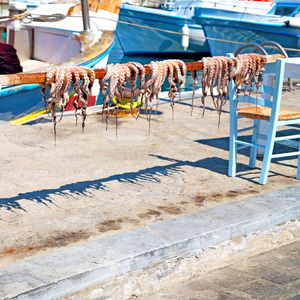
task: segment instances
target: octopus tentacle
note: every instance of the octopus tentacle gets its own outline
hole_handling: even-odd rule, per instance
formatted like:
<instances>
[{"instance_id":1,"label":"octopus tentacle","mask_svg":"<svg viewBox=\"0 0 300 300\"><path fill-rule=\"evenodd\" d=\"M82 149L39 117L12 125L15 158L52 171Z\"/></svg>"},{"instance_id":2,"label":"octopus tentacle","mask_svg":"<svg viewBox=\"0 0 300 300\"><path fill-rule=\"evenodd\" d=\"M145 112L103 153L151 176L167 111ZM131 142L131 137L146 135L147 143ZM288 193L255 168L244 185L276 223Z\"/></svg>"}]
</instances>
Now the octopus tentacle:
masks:
<instances>
[{"instance_id":1,"label":"octopus tentacle","mask_svg":"<svg viewBox=\"0 0 300 300\"><path fill-rule=\"evenodd\" d=\"M80 96L79 100L82 104L81 112L82 114L82 131L84 130L86 117L87 115L86 111L87 109L87 102L91 95L91 91L89 87L90 85L90 78L88 74L87 68L80 66L79 65L78 70L81 81L80 89L82 93L81 98Z\"/></svg>"},{"instance_id":2,"label":"octopus tentacle","mask_svg":"<svg viewBox=\"0 0 300 300\"><path fill-rule=\"evenodd\" d=\"M156 97L157 101L155 115L156 116L158 110L159 100L159 94L161 90L161 88L166 78L168 73L168 69L166 60L165 60L163 61L158 62L160 71L160 73L158 77L158 81L156 85L155 84L156 88L153 92Z\"/></svg>"},{"instance_id":3,"label":"octopus tentacle","mask_svg":"<svg viewBox=\"0 0 300 300\"><path fill-rule=\"evenodd\" d=\"M108 127L108 126L109 106L107 102L115 96L116 90L118 88L119 84L119 76L120 64L115 64L117 65L110 66L110 68L106 70L110 73L107 73L108 76L109 74L110 80L108 91L108 93L104 100L104 108L107 108L106 121L106 131Z\"/></svg>"},{"instance_id":4,"label":"octopus tentacle","mask_svg":"<svg viewBox=\"0 0 300 300\"><path fill-rule=\"evenodd\" d=\"M202 116L204 116L205 110L205 99L207 95L208 89L208 83L209 67L209 63L211 59L210 57L203 57L202 60L202 66L203 64L202 73L202 77L201 81L202 89L202 96L201 100L203 108Z\"/></svg>"},{"instance_id":5,"label":"octopus tentacle","mask_svg":"<svg viewBox=\"0 0 300 300\"><path fill-rule=\"evenodd\" d=\"M177 90L176 85L176 84L174 81L174 73L175 69L173 64L168 60L167 59L166 64L168 71L168 79L170 86L170 88L168 94L170 102L170 106L172 107L172 111L173 111L173 107L175 103L174 98L175 100L175 94Z\"/></svg>"},{"instance_id":6,"label":"octopus tentacle","mask_svg":"<svg viewBox=\"0 0 300 300\"><path fill-rule=\"evenodd\" d=\"M193 86L192 102L191 111L191 116L193 112L194 101L195 93L195 89L196 87L199 82L197 75L197 71L196 70L192 70L191 73L191 75L194 81Z\"/></svg>"},{"instance_id":7,"label":"octopus tentacle","mask_svg":"<svg viewBox=\"0 0 300 300\"><path fill-rule=\"evenodd\" d=\"M62 88L64 83L65 75L65 68L58 68L55 75L55 85L53 90L51 87L50 93L53 95L57 95Z\"/></svg>"},{"instance_id":8,"label":"octopus tentacle","mask_svg":"<svg viewBox=\"0 0 300 300\"><path fill-rule=\"evenodd\" d=\"M65 71L65 76L64 85L62 91L63 95L62 96L62 108L64 111L67 104L69 101L69 91L72 81L72 74L69 68L66 68Z\"/></svg>"},{"instance_id":9,"label":"octopus tentacle","mask_svg":"<svg viewBox=\"0 0 300 300\"><path fill-rule=\"evenodd\" d=\"M125 88L126 83L129 78L130 78L131 74L130 68L125 64L120 64L119 67L119 80L115 90L115 95L117 100L116 103L116 138L117 136L117 132L118 118L118 114L119 106L123 101L123 96Z\"/></svg>"},{"instance_id":10,"label":"octopus tentacle","mask_svg":"<svg viewBox=\"0 0 300 300\"><path fill-rule=\"evenodd\" d=\"M216 106L215 103L215 101L213 93L213 87L215 83L217 77L217 73L216 71L217 69L216 60L212 59L211 60L208 67L208 73L207 80L206 84L209 89L210 87L210 91L211 97L213 101L214 106Z\"/></svg>"},{"instance_id":11,"label":"octopus tentacle","mask_svg":"<svg viewBox=\"0 0 300 300\"><path fill-rule=\"evenodd\" d=\"M233 62L230 58L226 57L223 57L222 62L223 66L222 71L222 92L221 103L221 109L228 99L229 93L229 81L231 68L233 67Z\"/></svg>"},{"instance_id":12,"label":"octopus tentacle","mask_svg":"<svg viewBox=\"0 0 300 300\"><path fill-rule=\"evenodd\" d=\"M58 68L56 67L51 67L47 72L45 76L45 85L48 85L46 86L50 87L53 80L54 79Z\"/></svg>"},{"instance_id":13,"label":"octopus tentacle","mask_svg":"<svg viewBox=\"0 0 300 300\"><path fill-rule=\"evenodd\" d=\"M72 75L72 79L73 83L72 82L72 87L77 94L77 100L76 98L73 102L73 105L75 109L76 126L77 126L77 122L78 118L77 115L77 111L80 107L78 105L78 100L81 99L82 95L82 93L79 86L81 81L79 73L78 68L74 66L75 67L69 67L69 69Z\"/></svg>"},{"instance_id":14,"label":"octopus tentacle","mask_svg":"<svg viewBox=\"0 0 300 300\"><path fill-rule=\"evenodd\" d=\"M140 105L138 114L136 118L138 118L141 112L142 105L143 105L145 90L145 86L147 78L146 77L146 72L145 67L141 64L137 62L133 62L134 66L138 67L140 79L140 83L138 87L139 90L141 95L141 105Z\"/></svg>"},{"instance_id":15,"label":"octopus tentacle","mask_svg":"<svg viewBox=\"0 0 300 300\"><path fill-rule=\"evenodd\" d=\"M43 96L43 98L42 98L45 104L45 109L47 109L47 105L46 100L47 94L44 92L50 87L51 87L52 82L55 77L57 69L57 67L52 67L46 72L45 79L45 83L40 84L42 88L41 87L41 92Z\"/></svg>"},{"instance_id":16,"label":"octopus tentacle","mask_svg":"<svg viewBox=\"0 0 300 300\"><path fill-rule=\"evenodd\" d=\"M146 81L144 86L145 90L145 102L146 106L145 107L147 120L150 121L151 114L149 118L148 113L148 101L152 101L153 99L154 98L151 98L152 91L151 93L150 87L157 78L159 75L159 68L157 62L151 61L149 65L150 69L150 72L148 80ZM151 103L150 106L151 108Z\"/></svg>"},{"instance_id":17,"label":"octopus tentacle","mask_svg":"<svg viewBox=\"0 0 300 300\"><path fill-rule=\"evenodd\" d=\"M96 78L94 70L92 68L85 66L81 66L82 69L85 70L86 73L89 78L89 83L88 88L91 95L91 90Z\"/></svg>"},{"instance_id":18,"label":"octopus tentacle","mask_svg":"<svg viewBox=\"0 0 300 300\"><path fill-rule=\"evenodd\" d=\"M131 107L131 113L133 117L135 117L133 111L133 105L134 93L137 85L137 81L139 77L139 72L140 72L137 66L131 62L128 62L127 65L131 71L133 75L132 75L128 81L128 82L131 86L131 92L130 96L131 100L130 109Z\"/></svg>"},{"instance_id":19,"label":"octopus tentacle","mask_svg":"<svg viewBox=\"0 0 300 300\"><path fill-rule=\"evenodd\" d=\"M181 87L184 81L183 80L183 79L187 72L187 68L185 64L182 60L174 60L180 68L181 76L180 76L178 92L179 92L179 102L181 102Z\"/></svg>"},{"instance_id":20,"label":"octopus tentacle","mask_svg":"<svg viewBox=\"0 0 300 300\"><path fill-rule=\"evenodd\" d=\"M216 74L218 78L217 82L217 86L218 96L215 104L216 104L217 111L219 114L220 108L220 100L223 93L222 88L222 69L223 65L222 62L222 58L218 57L215 58L216 62Z\"/></svg>"},{"instance_id":21,"label":"octopus tentacle","mask_svg":"<svg viewBox=\"0 0 300 300\"><path fill-rule=\"evenodd\" d=\"M107 109L106 115L106 119L107 119L109 112L109 108L108 101L109 103L109 98L107 94L107 89L109 85L108 80L111 76L114 68L114 64L110 64L108 65L107 65L105 70L106 72L103 78L101 79L99 79L100 91L103 95L103 99L102 114L102 124L103 122L103 114L105 109ZM106 124L106 129L107 127L107 122Z\"/></svg>"},{"instance_id":22,"label":"octopus tentacle","mask_svg":"<svg viewBox=\"0 0 300 300\"><path fill-rule=\"evenodd\" d=\"M149 99L150 104L149 111L149 115L148 119L149 123L149 131L150 129L150 121L152 113L153 103L154 98L159 92L159 86L161 79L161 64L157 61L155 62L153 62L153 69L156 75L155 77L152 77L153 81L152 80L150 95L148 99Z\"/></svg>"},{"instance_id":23,"label":"octopus tentacle","mask_svg":"<svg viewBox=\"0 0 300 300\"><path fill-rule=\"evenodd\" d=\"M45 108L46 110L46 102L47 94L44 92L50 87L43 83L40 83L42 96L43 103L44 101Z\"/></svg>"},{"instance_id":24,"label":"octopus tentacle","mask_svg":"<svg viewBox=\"0 0 300 300\"><path fill-rule=\"evenodd\" d=\"M81 66L78 68L79 75L82 82L80 86L80 89L86 97L85 97L86 99L84 100L88 100L89 99L91 94L90 91L89 87L90 83L90 79L87 72L86 68L85 68Z\"/></svg>"}]
</instances>

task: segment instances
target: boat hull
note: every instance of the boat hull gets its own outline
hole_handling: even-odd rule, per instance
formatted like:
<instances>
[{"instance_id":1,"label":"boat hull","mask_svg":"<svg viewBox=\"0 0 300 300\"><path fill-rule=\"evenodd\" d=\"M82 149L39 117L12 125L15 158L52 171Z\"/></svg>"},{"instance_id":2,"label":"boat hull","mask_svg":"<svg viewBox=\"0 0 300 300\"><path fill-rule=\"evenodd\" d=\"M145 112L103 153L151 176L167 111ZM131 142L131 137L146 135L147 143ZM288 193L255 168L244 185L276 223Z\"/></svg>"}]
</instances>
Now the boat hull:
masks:
<instances>
[{"instance_id":1,"label":"boat hull","mask_svg":"<svg viewBox=\"0 0 300 300\"><path fill-rule=\"evenodd\" d=\"M28 84L26 85L9 86L3 87L0 91L0 120L5 121L9 121L15 123L21 123L31 119L35 116L44 112L45 112L45 106L42 97L40 84ZM61 66L75 65L79 65L98 68L105 68L110 53L114 44L114 33L109 31L102 34L107 36L106 37L105 41L102 39L92 47L81 53L73 57L67 62L66 62ZM99 95L99 89L96 85L92 91L92 95L88 102L88 107L96 104L98 93ZM70 99L66 110L74 110L73 104L72 104L76 97L74 91L70 90Z\"/></svg>"},{"instance_id":2,"label":"boat hull","mask_svg":"<svg viewBox=\"0 0 300 300\"><path fill-rule=\"evenodd\" d=\"M156 55L179 54L204 53L208 53L208 46L206 42L202 28L198 25L190 18L178 17L175 13L152 8L153 9L129 5L123 5L120 10L119 18L119 22L117 26L116 32L125 55ZM185 50L182 44L182 35L180 34L185 24L189 27L189 47ZM121 22L127 22L125 24Z\"/></svg>"},{"instance_id":3,"label":"boat hull","mask_svg":"<svg viewBox=\"0 0 300 300\"><path fill-rule=\"evenodd\" d=\"M249 15L247 20L242 14L230 15L231 19L226 19L226 17L211 17L209 12L207 15L203 11L197 15L197 10L194 19L199 25L202 25L205 35L208 39L208 43L211 56L226 55L226 53L233 53L240 48L243 44L254 43L261 44L270 41L276 42L284 48L289 57L295 57L300 55L299 42L300 32L300 28L295 28L289 27L283 23L273 24L269 21L275 18L266 16L254 16ZM264 47L268 54L274 54L279 53L278 49ZM243 52L250 52L247 48ZM266 20L267 22L263 24L263 20ZM253 48L249 49L253 52Z\"/></svg>"}]
</instances>

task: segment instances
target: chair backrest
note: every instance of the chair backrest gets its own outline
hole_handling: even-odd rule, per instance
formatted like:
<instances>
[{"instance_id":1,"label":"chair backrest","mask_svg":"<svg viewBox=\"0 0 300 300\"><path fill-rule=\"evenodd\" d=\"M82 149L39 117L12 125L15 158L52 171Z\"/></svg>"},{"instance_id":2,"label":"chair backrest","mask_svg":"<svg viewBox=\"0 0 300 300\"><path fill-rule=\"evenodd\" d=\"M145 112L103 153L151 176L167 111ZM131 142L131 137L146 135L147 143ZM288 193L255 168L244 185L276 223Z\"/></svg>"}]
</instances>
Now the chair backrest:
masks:
<instances>
[{"instance_id":1,"label":"chair backrest","mask_svg":"<svg viewBox=\"0 0 300 300\"><path fill-rule=\"evenodd\" d=\"M284 73L284 59L277 59L277 62L267 63L265 66L265 70L263 73L263 83L258 88L253 81L252 85L247 86L243 85L241 91L237 94L235 89L235 85L233 80L230 81L229 88L229 95L230 105L235 105L231 108L237 108L237 103L250 103L256 105L268 107L273 108L278 104L279 108L281 98L282 88ZM273 88L272 85L273 80L271 80L270 76L275 77L275 83Z\"/></svg>"}]
</instances>

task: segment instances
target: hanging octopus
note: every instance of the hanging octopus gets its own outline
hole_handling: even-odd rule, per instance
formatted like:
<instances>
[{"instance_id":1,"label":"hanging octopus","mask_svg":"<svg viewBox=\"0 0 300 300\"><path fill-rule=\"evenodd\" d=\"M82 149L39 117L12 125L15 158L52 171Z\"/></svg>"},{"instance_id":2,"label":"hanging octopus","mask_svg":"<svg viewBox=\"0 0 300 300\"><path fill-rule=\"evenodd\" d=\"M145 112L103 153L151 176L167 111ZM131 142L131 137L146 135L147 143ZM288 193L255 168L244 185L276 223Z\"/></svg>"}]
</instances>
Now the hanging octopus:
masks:
<instances>
[{"instance_id":1,"label":"hanging octopus","mask_svg":"<svg viewBox=\"0 0 300 300\"><path fill-rule=\"evenodd\" d=\"M119 67L119 75L117 87L116 87L114 95L116 96L116 134L117 136L118 114L119 108L122 103L125 89L125 86L127 81L130 77L131 73L130 68L125 64L121 64Z\"/></svg>"},{"instance_id":2,"label":"hanging octopus","mask_svg":"<svg viewBox=\"0 0 300 300\"><path fill-rule=\"evenodd\" d=\"M203 69L201 82L202 86L202 96L201 100L203 107L203 116L205 109L205 99L209 90L210 90L211 98L219 116L219 125L220 123L220 115L224 105L228 99L229 91L229 81L233 80L236 85L236 93L238 94L241 90L243 85L250 86L249 93L250 95L252 88L254 82L257 88L261 85L262 79L262 73L264 70L264 66L266 62L266 57L262 55L254 53L249 54L242 54L233 59L224 56L208 57L204 57L202 60ZM195 71L192 71L192 76L194 80L192 103L193 108L194 89L198 81L198 79ZM217 96L216 98L213 92L213 89L216 84ZM236 66L234 69L234 62L236 62Z\"/></svg>"},{"instance_id":3,"label":"hanging octopus","mask_svg":"<svg viewBox=\"0 0 300 300\"><path fill-rule=\"evenodd\" d=\"M80 109L79 103L81 103L82 124L82 130L84 130L86 117L87 102L90 97L91 93L91 88L93 83L95 79L95 75L93 70L87 67L77 66L79 67L73 67L73 70L76 70L77 72L76 76L79 75L80 81L80 85L75 86L74 90L77 90L78 97L74 100L73 104L75 108L75 109L76 125L77 123L77 110Z\"/></svg>"},{"instance_id":4,"label":"hanging octopus","mask_svg":"<svg viewBox=\"0 0 300 300\"><path fill-rule=\"evenodd\" d=\"M109 96L107 93L107 89L109 86L108 80L112 75L113 70L114 68L114 64L109 64L108 66L107 64L105 71L106 71L105 76L101 79L99 79L100 91L103 95L103 99L102 116L102 123L103 121L103 116L105 109L106 111L106 131L107 129L108 124L109 106Z\"/></svg>"},{"instance_id":5,"label":"hanging octopus","mask_svg":"<svg viewBox=\"0 0 300 300\"><path fill-rule=\"evenodd\" d=\"M174 62L179 66L180 70L180 77L178 78L179 82L178 81L179 85L178 91L179 93L179 101L181 101L181 86L183 83L184 82L183 79L187 72L187 69L185 63L182 61L177 59L172 61Z\"/></svg>"},{"instance_id":6,"label":"hanging octopus","mask_svg":"<svg viewBox=\"0 0 300 300\"><path fill-rule=\"evenodd\" d=\"M45 77L45 83L41 85L42 89L41 90L45 104L45 109L48 106L54 125L54 138L56 142L56 125L62 118L66 107L69 101L69 91L71 84L78 96L78 98L74 101L76 121L77 125L77 116L76 112L79 108L79 103L82 103L82 113L83 117L82 126L82 131L85 125L87 101L90 97L93 84L95 80L95 73L90 67L75 66L73 67L60 67L62 68L53 67L48 70ZM55 110L57 106L60 110L61 114L61 118L57 121L56 111ZM49 98L47 99L46 89L50 88L49 94Z\"/></svg>"},{"instance_id":7,"label":"hanging octopus","mask_svg":"<svg viewBox=\"0 0 300 300\"><path fill-rule=\"evenodd\" d=\"M174 109L176 93L178 90L179 94L179 100L181 103L181 86L183 82L183 78L186 74L187 71L186 66L184 62L180 60L166 60L162 62L164 62L167 68L167 73L168 79L170 86L168 95L170 100L170 104L172 109L172 119L174 116ZM176 85L176 84L178 84L178 89Z\"/></svg>"},{"instance_id":8,"label":"hanging octopus","mask_svg":"<svg viewBox=\"0 0 300 300\"><path fill-rule=\"evenodd\" d=\"M178 90L180 95L180 89L183 82L183 78L187 71L186 65L180 60L165 60L161 61L151 61L148 66L150 69L150 73L148 79L146 76L146 70L144 66L136 62L130 62L123 64L107 65L105 77L99 80L100 90L104 97L103 100L103 111L107 110L106 123L106 129L108 123L107 121L109 113L109 100L116 96L116 110L118 110L123 98L126 84L131 85L130 93L131 105L131 112L133 116L133 101L136 90L138 79L140 83L138 87L139 92L141 95L141 103L145 103L146 118L149 122L149 129L150 127L150 121L153 109L154 99L156 99L156 107L155 116L157 112L159 101L159 95L161 88L167 77L170 84L169 98L173 110L175 94ZM141 109L140 105L138 116L136 118L139 116ZM176 84L178 84L178 88L177 90Z\"/></svg>"},{"instance_id":9,"label":"hanging octopus","mask_svg":"<svg viewBox=\"0 0 300 300\"><path fill-rule=\"evenodd\" d=\"M193 90L192 97L191 113L192 116L194 104L195 93L195 89L197 85L199 82L197 75L197 71L196 70L192 70L191 73L191 75L194 81L192 89Z\"/></svg>"},{"instance_id":10,"label":"hanging octopus","mask_svg":"<svg viewBox=\"0 0 300 300\"><path fill-rule=\"evenodd\" d=\"M203 108L202 116L204 116L205 110L205 99L207 95L209 86L208 85L208 71L209 63L211 59L210 57L203 57L202 60L202 77L201 81L202 89L202 96L201 100Z\"/></svg>"},{"instance_id":11,"label":"hanging octopus","mask_svg":"<svg viewBox=\"0 0 300 300\"><path fill-rule=\"evenodd\" d=\"M56 126L58 122L62 119L63 112L65 107L63 105L61 90L63 87L65 80L65 69L63 68L57 69L59 68L51 68L47 74L46 75L46 80L45 85L48 86L50 85L50 80L54 79L54 82L51 82L51 87L49 93L49 97L47 101L43 93L43 100L45 101L45 105L48 104L49 111L50 111L54 126L54 140L56 144ZM57 106L59 107L61 112L61 116L59 120L57 122L57 115L56 117L55 107ZM54 73L55 70L55 75Z\"/></svg>"},{"instance_id":12,"label":"hanging octopus","mask_svg":"<svg viewBox=\"0 0 300 300\"><path fill-rule=\"evenodd\" d=\"M133 104L134 96L137 84L137 81L139 77L139 72L140 72L138 67L133 63L131 62L129 62L126 64L130 70L132 74L131 78L130 76L128 82L131 86L130 94L130 98L131 102L130 103L131 113L133 117L135 117L133 111Z\"/></svg>"},{"instance_id":13,"label":"hanging octopus","mask_svg":"<svg viewBox=\"0 0 300 300\"><path fill-rule=\"evenodd\" d=\"M258 93L258 88L261 86L263 78L262 73L265 69L263 68L266 63L266 58L264 55L253 53L249 53L251 54L246 54L238 55L236 59L237 63L236 68L231 77L232 77L236 85L236 89L237 97L241 90L243 85L245 85L245 93L248 86L250 86L249 91L249 97L252 91L253 83L256 85L256 90Z\"/></svg>"}]
</instances>

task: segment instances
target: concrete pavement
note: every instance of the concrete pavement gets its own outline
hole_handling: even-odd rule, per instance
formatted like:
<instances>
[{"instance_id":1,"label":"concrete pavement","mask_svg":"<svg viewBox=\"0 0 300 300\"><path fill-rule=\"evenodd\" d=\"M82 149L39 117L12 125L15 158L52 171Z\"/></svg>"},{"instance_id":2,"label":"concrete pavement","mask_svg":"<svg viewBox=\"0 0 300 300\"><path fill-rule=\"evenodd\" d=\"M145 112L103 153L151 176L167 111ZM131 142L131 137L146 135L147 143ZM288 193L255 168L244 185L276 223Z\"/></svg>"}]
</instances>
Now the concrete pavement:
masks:
<instances>
[{"instance_id":1,"label":"concrete pavement","mask_svg":"<svg viewBox=\"0 0 300 300\"><path fill-rule=\"evenodd\" d=\"M180 300L221 299L228 299L233 300L244 299L279 300L277 299L296 300L300 300L300 242L298 241L258 255L219 269L204 274L171 284L156 292L148 295L144 295L136 298L141 300L164 299Z\"/></svg>"},{"instance_id":2,"label":"concrete pavement","mask_svg":"<svg viewBox=\"0 0 300 300\"><path fill-rule=\"evenodd\" d=\"M296 179L296 160L292 159L272 163L267 186L257 185L262 160L257 163L258 168L251 170L247 167L248 157L246 151L238 155L238 176L234 178L227 177L229 121L228 110L223 112L219 130L217 113L208 102L204 118L197 98L193 116L191 116L191 93L185 93L181 104L176 103L174 119L166 96L162 96L158 114L151 122L151 131L143 114L137 121L132 118L119 118L118 134L116 140L115 119L110 117L107 132L98 113L88 115L84 134L75 123L74 116L65 116L57 127L57 145L53 144L53 126L52 122L38 123L32 126L1 125L0 142L1 157L0 206L0 281L2 298L37 299L102 299L125 299L150 293L171 282L228 265L234 262L290 243L299 239L299 183ZM297 104L299 92L285 93L291 109Z\"/></svg>"},{"instance_id":3,"label":"concrete pavement","mask_svg":"<svg viewBox=\"0 0 300 300\"><path fill-rule=\"evenodd\" d=\"M296 248L300 240L300 184L299 185L275 191L227 204L222 205L196 213L186 215L127 231L114 235L69 247L65 247L41 256L6 266L0 269L0 280L1 284L0 295L1 299L54 299L58 297L65 299L130 299L134 295L142 297L149 292L157 290L159 286L168 285L177 280L184 280L193 277L230 264L269 250L297 241ZM279 269L280 274L287 272L286 276L294 275L291 280L295 286L288 294L293 297L300 282L299 273L295 280L295 275L297 268L292 268L292 275L288 269L292 264L299 268L298 253L294 253L295 257L287 257L291 260L282 269L279 262L273 267ZM165 299L158 296L151 299ZM208 289L214 292L214 286ZM270 290L271 296L275 292Z\"/></svg>"}]
</instances>

